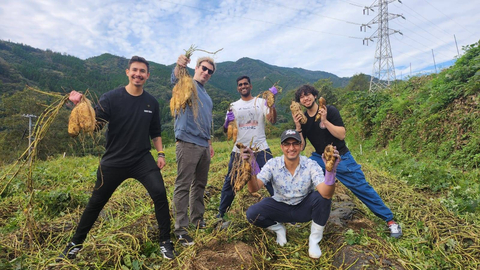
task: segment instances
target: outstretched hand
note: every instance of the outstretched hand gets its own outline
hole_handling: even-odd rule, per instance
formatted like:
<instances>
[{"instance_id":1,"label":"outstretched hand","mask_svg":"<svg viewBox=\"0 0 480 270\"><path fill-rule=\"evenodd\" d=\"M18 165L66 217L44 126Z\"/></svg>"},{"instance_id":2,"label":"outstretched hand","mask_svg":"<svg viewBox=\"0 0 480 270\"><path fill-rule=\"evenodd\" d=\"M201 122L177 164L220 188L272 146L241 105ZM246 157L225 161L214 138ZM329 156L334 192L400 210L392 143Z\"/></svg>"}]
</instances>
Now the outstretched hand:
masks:
<instances>
[{"instance_id":1,"label":"outstretched hand","mask_svg":"<svg viewBox=\"0 0 480 270\"><path fill-rule=\"evenodd\" d=\"M177 60L177 65L183 68L186 68L189 63L190 63L190 59L188 58L184 55L180 55Z\"/></svg>"},{"instance_id":2,"label":"outstretched hand","mask_svg":"<svg viewBox=\"0 0 480 270\"><path fill-rule=\"evenodd\" d=\"M235 120L235 118L234 114L232 110L229 110L226 114L226 118L225 122L224 127L227 128L229 123Z\"/></svg>"},{"instance_id":3,"label":"outstretched hand","mask_svg":"<svg viewBox=\"0 0 480 270\"><path fill-rule=\"evenodd\" d=\"M276 95L278 92L277 88L275 86L271 86L273 87L269 88L269 91L274 95Z\"/></svg>"},{"instance_id":4,"label":"outstretched hand","mask_svg":"<svg viewBox=\"0 0 480 270\"><path fill-rule=\"evenodd\" d=\"M333 156L336 158L332 171L335 172L336 172L336 168L337 168L339 163L341 159L340 155L338 151L337 149L336 151L336 146L334 146L334 152ZM322 159L324 163L325 165L326 163L325 155L323 152L322 155Z\"/></svg>"},{"instance_id":5,"label":"outstretched hand","mask_svg":"<svg viewBox=\"0 0 480 270\"><path fill-rule=\"evenodd\" d=\"M82 94L74 90L72 91L71 91L69 96L69 100L76 105L81 101L82 95Z\"/></svg>"},{"instance_id":6,"label":"outstretched hand","mask_svg":"<svg viewBox=\"0 0 480 270\"><path fill-rule=\"evenodd\" d=\"M327 185L331 186L335 184L336 171L339 163L340 163L341 157L338 151L334 145L334 154L333 154L336 159L333 167L331 171L329 171L325 170L325 179L324 183ZM325 165L326 163L325 154L322 154L322 159L324 163Z\"/></svg>"}]
</instances>

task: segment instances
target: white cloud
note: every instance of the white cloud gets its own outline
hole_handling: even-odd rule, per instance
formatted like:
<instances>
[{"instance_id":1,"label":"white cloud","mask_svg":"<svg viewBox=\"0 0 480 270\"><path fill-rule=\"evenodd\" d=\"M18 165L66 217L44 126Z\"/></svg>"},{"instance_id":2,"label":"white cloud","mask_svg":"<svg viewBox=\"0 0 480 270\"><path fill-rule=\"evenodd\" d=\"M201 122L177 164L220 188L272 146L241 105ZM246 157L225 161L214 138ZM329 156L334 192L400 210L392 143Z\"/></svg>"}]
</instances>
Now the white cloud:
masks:
<instances>
[{"instance_id":1,"label":"white cloud","mask_svg":"<svg viewBox=\"0 0 480 270\"><path fill-rule=\"evenodd\" d=\"M175 62L179 54L193 43L203 49L212 51L224 48L215 58L218 62L239 60L242 56L261 60L272 65L302 68L330 72L342 77L362 73L371 74L376 42L362 45L362 39L373 34L377 26L373 25L367 32L360 32L360 24L369 22L376 16L377 11L364 15L361 7L371 5L374 1L304 0L289 1L271 0L236 0L214 1L186 0L160 0L156 1L140 0L103 1L93 0L78 1L52 0L19 0L0 7L0 38L36 47L65 53L85 59L107 52L128 58L133 55L141 55L151 61L167 65ZM437 65L455 58L457 52L453 35L455 35L460 48L478 41L480 19L478 1L455 2L444 0L403 0L402 4L395 2L389 5L389 13L403 14L407 20L398 17L390 22L390 28L401 31L404 35L396 34L389 37L397 75L408 73L411 65L414 72L433 66L432 49ZM192 63L205 53L197 52L192 58Z\"/></svg>"}]
</instances>

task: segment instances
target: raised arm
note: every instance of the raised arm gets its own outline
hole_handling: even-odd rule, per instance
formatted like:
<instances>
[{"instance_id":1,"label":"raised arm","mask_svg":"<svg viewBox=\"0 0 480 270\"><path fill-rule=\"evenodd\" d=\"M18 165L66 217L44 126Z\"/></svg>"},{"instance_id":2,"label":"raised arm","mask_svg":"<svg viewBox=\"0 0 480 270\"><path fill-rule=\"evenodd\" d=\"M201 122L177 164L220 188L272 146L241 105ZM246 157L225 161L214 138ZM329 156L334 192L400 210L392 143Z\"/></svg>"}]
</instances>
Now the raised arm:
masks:
<instances>
[{"instance_id":1,"label":"raised arm","mask_svg":"<svg viewBox=\"0 0 480 270\"><path fill-rule=\"evenodd\" d=\"M325 105L321 108L320 108L319 112L321 115L321 121L320 123L324 125L332 135L340 140L344 140L346 135L346 132L345 127L341 126L336 126L329 121L328 122L327 115L327 110L328 112L326 105Z\"/></svg>"}]
</instances>

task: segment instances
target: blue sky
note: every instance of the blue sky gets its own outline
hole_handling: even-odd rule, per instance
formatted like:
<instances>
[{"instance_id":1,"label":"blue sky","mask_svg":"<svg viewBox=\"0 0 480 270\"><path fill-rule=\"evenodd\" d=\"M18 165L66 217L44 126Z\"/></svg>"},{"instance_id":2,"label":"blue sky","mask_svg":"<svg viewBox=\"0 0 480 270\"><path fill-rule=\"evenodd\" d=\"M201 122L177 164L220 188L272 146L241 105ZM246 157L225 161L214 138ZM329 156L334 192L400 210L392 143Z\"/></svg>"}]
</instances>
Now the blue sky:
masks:
<instances>
[{"instance_id":1,"label":"blue sky","mask_svg":"<svg viewBox=\"0 0 480 270\"><path fill-rule=\"evenodd\" d=\"M372 21L378 13L376 8L367 15L363 15L363 7L372 5L375 1L355 0L329 0L325 1L301 0L292 1L268 0L227 0L223 1L189 0L161 0L153 1L131 0L85 0L81 1L65 0L16 0L0 7L0 39L29 45L33 47L64 53L85 59L107 53L129 58L133 55L140 55L151 61L168 65L174 63L179 55L192 44L209 51L223 50L215 56L216 62L235 61L243 57L258 59L272 65L330 72L342 77L349 77L359 73L371 74L373 65L376 42L368 42L369 46L362 45L362 40L371 36L377 28L376 24L365 32L360 32L360 25ZM480 38L480 1L422 0L404 0L400 3L392 0L388 7L390 13L403 15L406 19L398 18L391 20L389 25L392 30L398 30L404 33L391 35L390 40L397 78L410 75L410 65L413 75L434 71L432 49L438 69L447 67L457 55L454 34L461 54L461 46L476 43ZM192 58L192 62L205 54L197 51Z\"/></svg>"}]
</instances>

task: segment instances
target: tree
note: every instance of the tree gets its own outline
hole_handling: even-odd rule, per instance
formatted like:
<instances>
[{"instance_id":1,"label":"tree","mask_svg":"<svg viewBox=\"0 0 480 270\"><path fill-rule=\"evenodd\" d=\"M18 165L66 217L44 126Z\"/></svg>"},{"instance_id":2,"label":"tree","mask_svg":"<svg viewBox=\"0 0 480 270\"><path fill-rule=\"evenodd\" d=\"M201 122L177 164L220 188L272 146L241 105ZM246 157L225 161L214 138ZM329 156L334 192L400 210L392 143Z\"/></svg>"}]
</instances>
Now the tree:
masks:
<instances>
[{"instance_id":1,"label":"tree","mask_svg":"<svg viewBox=\"0 0 480 270\"><path fill-rule=\"evenodd\" d=\"M366 75L362 73L353 76L346 87L345 88L345 92L349 92L353 91L357 92L358 91L368 91L369 89L369 84L370 80L369 76Z\"/></svg>"},{"instance_id":2,"label":"tree","mask_svg":"<svg viewBox=\"0 0 480 270\"><path fill-rule=\"evenodd\" d=\"M336 94L335 93L335 88L333 88L333 84L331 80L329 79L321 79L316 82L312 85L319 91L319 97L324 97L327 103L331 105L338 106L338 99Z\"/></svg>"}]
</instances>

